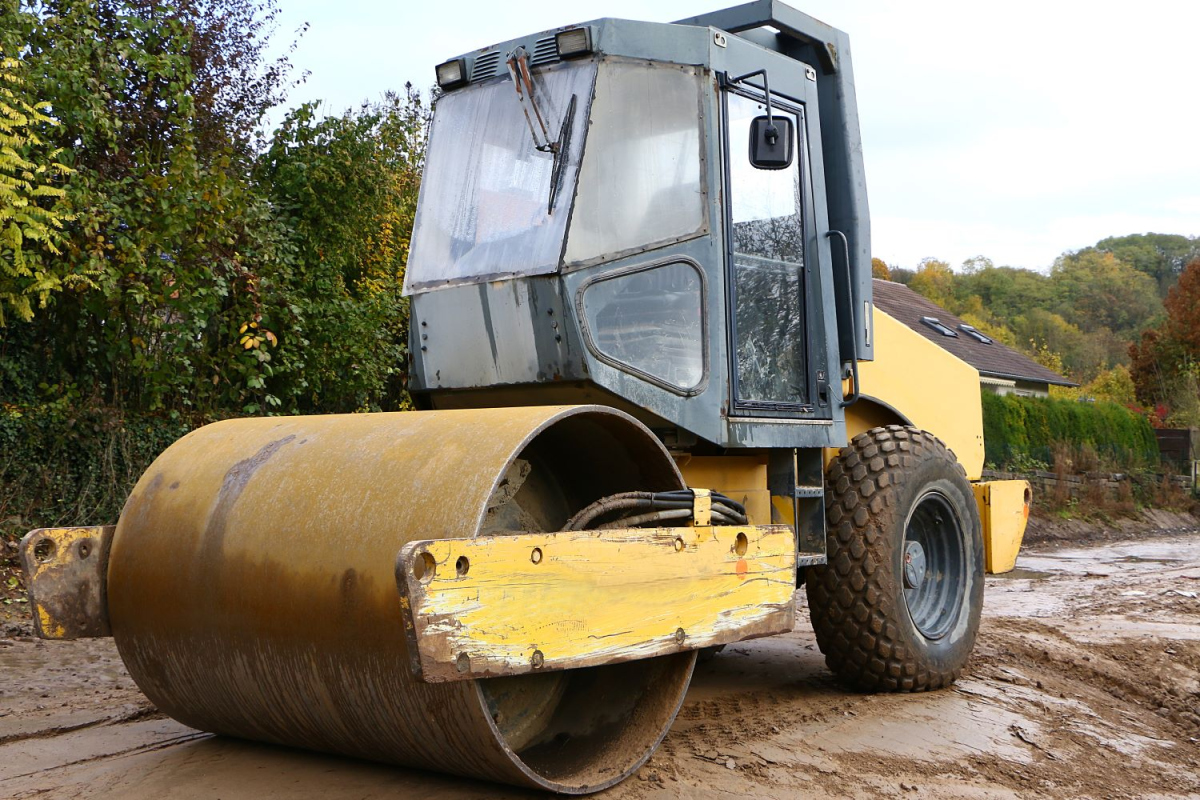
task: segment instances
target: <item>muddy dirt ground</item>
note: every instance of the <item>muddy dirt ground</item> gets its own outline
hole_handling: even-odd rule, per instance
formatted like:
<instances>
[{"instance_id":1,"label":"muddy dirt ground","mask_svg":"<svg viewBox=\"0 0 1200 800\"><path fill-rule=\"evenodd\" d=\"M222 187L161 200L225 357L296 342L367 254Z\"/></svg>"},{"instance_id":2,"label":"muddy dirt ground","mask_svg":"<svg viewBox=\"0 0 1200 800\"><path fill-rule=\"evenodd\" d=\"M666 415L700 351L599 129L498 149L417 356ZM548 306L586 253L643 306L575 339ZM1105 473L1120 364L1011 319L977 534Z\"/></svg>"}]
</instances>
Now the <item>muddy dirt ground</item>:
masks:
<instances>
[{"instance_id":1,"label":"muddy dirt ground","mask_svg":"<svg viewBox=\"0 0 1200 800\"><path fill-rule=\"evenodd\" d=\"M865 696L840 691L827 672L806 621L790 635L735 645L699 668L682 711L659 751L636 776L601 796L613 799L699 797L1057 797L1200 796L1200 531L1189 523L1159 519L1094 536L1070 530L1035 529L1014 573L988 577L983 631L968 671L953 689L924 695ZM0 648L0 798L297 798L431 798L538 797L500 787L200 734L158 714L129 680L109 639L46 644L32 639L19 611L2 606Z\"/></svg>"}]
</instances>

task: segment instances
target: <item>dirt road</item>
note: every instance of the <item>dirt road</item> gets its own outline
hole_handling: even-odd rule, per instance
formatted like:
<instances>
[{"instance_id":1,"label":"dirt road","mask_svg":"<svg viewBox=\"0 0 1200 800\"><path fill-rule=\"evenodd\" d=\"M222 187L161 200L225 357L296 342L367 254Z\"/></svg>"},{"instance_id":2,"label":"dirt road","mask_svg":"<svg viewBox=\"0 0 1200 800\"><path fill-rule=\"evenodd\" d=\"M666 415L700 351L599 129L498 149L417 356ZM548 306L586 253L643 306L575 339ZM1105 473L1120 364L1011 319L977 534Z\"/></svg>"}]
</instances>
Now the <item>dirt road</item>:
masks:
<instances>
[{"instance_id":1,"label":"dirt road","mask_svg":"<svg viewBox=\"0 0 1200 800\"><path fill-rule=\"evenodd\" d=\"M733 646L698 670L684 708L659 752L635 777L604 794L604 798L894 796L953 797L1068 796L1200 796L1200 533L1078 547L1040 546L1022 555L1017 572L988 578L983 632L968 672L952 690L917 696L866 696L845 693L832 684L806 622L793 634ZM417 798L536 797L489 785L209 736L159 716L127 678L110 640L46 643L12 636L0 640L0 798L166 798Z\"/></svg>"}]
</instances>

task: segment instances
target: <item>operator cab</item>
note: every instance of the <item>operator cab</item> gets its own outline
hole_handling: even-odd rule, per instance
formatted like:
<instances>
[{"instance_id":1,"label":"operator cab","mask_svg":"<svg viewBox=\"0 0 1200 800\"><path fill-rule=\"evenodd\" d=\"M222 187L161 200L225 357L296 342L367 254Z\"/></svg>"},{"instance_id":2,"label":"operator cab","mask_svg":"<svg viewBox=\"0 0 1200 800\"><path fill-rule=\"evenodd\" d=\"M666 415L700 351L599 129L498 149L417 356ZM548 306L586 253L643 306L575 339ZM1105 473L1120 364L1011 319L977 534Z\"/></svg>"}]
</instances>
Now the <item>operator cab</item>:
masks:
<instances>
[{"instance_id":1,"label":"operator cab","mask_svg":"<svg viewBox=\"0 0 1200 800\"><path fill-rule=\"evenodd\" d=\"M412 389L420 404L433 408L595 402L632 412L670 441L706 442L719 447L832 447L845 443L842 386L844 357L839 346L837 277L848 287L847 252L830 249L816 70L786 55L713 27L603 20L503 43L447 62L437 69L444 94L437 100L407 271L406 291L412 298Z\"/></svg>"}]
</instances>

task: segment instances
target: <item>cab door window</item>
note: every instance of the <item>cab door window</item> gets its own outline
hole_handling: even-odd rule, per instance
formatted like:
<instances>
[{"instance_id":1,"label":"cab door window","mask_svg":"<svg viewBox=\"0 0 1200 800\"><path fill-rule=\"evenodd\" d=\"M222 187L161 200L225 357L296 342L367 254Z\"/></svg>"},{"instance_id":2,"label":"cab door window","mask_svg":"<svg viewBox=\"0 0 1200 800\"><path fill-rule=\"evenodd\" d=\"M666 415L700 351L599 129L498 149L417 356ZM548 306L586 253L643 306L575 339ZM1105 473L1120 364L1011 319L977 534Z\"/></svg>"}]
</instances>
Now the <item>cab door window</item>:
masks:
<instances>
[{"instance_id":1,"label":"cab door window","mask_svg":"<svg viewBox=\"0 0 1200 800\"><path fill-rule=\"evenodd\" d=\"M797 157L789 169L763 171L752 166L747 155L751 119L766 114L764 103L732 92L727 95L730 267L732 314L735 405L745 408L773 408L804 405L809 403L806 350L804 239L800 174L802 149L793 142ZM773 114L792 117L794 132L802 130L800 116L775 106Z\"/></svg>"}]
</instances>

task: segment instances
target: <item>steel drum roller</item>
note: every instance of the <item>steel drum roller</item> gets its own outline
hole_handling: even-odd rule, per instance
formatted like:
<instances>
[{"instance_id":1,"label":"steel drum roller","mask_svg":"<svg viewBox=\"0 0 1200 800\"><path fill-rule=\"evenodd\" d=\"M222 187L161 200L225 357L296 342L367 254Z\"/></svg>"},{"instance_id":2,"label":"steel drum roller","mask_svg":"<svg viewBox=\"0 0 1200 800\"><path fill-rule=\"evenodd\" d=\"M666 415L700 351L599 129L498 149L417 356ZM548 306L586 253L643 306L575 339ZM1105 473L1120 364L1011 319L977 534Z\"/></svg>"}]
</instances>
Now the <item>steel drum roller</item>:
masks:
<instances>
[{"instance_id":1,"label":"steel drum roller","mask_svg":"<svg viewBox=\"0 0 1200 800\"><path fill-rule=\"evenodd\" d=\"M616 782L640 765L665 733L682 701L694 661L692 653L562 672L435 684L423 682L411 673L394 569L397 552L407 541L498 534L506 530L557 530L572 513L601 497L622 491L682 489L683 481L665 449L641 423L608 408L573 406L228 420L207 426L182 437L156 460L131 493L112 542L107 589L112 632L135 682L164 713L200 730L563 792L588 792Z\"/></svg>"}]
</instances>

